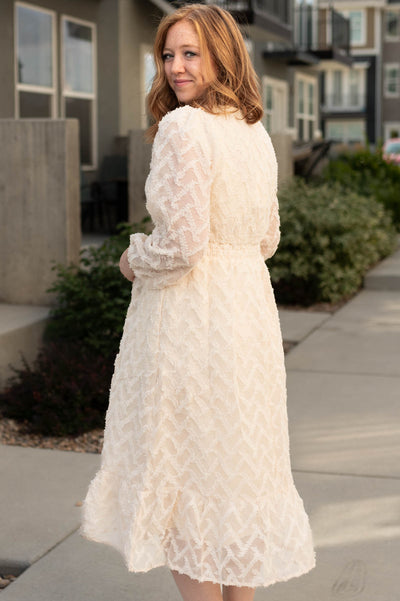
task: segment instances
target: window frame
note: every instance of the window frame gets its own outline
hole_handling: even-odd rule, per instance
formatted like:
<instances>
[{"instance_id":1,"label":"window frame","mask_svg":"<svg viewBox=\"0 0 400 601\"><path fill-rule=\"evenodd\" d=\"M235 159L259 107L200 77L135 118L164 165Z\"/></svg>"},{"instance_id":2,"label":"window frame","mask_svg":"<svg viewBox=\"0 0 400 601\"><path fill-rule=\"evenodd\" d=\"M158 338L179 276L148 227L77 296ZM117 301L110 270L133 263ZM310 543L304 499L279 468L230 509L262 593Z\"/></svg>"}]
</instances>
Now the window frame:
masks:
<instances>
[{"instance_id":1,"label":"window frame","mask_svg":"<svg viewBox=\"0 0 400 601\"><path fill-rule=\"evenodd\" d=\"M334 143L343 144L356 144L363 143L365 139L366 131L366 124L365 120L361 119L339 120L334 120L328 119L325 126L326 130L325 133L326 139L333 139ZM342 126L343 130L343 134L340 140L333 138L328 135L329 130L330 126ZM349 129L352 124L356 124L362 128L362 133L357 140L351 139L349 135Z\"/></svg>"},{"instance_id":2,"label":"window frame","mask_svg":"<svg viewBox=\"0 0 400 601\"><path fill-rule=\"evenodd\" d=\"M306 142L315 139L318 131L318 108L319 104L318 99L318 82L316 78L302 73L296 73L295 78L294 118L295 122L296 138L301 141ZM304 85L304 101L303 112L300 112L299 108L299 90L301 81ZM312 98L313 110L312 114L308 112L310 95L308 93L310 84L312 85L313 91ZM306 135L300 138L300 119L306 127L303 127L303 135L306 131ZM310 124L313 123L313 135L309 137Z\"/></svg>"},{"instance_id":3,"label":"window frame","mask_svg":"<svg viewBox=\"0 0 400 601\"><path fill-rule=\"evenodd\" d=\"M400 41L400 12L399 10L387 9L386 11L385 9L384 24L384 37L385 41L390 42L396 42ZM393 35L390 35L388 31L388 20L389 14L395 14L397 17L397 34Z\"/></svg>"},{"instance_id":4,"label":"window frame","mask_svg":"<svg viewBox=\"0 0 400 601\"><path fill-rule=\"evenodd\" d=\"M38 93L48 95L51 100L50 104L51 112L49 119L53 119L57 118L57 104L58 88L57 84L58 78L57 64L58 66L56 12L52 10L47 9L21 1L17 1L14 6L14 70L15 84L14 88L15 92L14 114L16 119L20 119L20 92ZM52 79L53 85L50 87L31 84L24 84L19 82L18 69L18 44L19 40L18 29L19 22L18 15L18 7L24 7L37 12L44 13L50 16L52 21L51 31L52 35L51 47L52 57Z\"/></svg>"},{"instance_id":5,"label":"window frame","mask_svg":"<svg viewBox=\"0 0 400 601\"><path fill-rule=\"evenodd\" d=\"M61 68L60 113L62 118L66 118L66 98L73 98L93 101L92 102L91 129L92 130L91 141L91 147L92 163L81 163L81 169L85 171L94 170L98 168L98 121L97 117L98 111L97 66L97 32L96 23L67 15L63 13L60 17L60 62ZM65 59L65 49L64 26L65 22L70 22L89 27L92 31L93 57L93 93L68 91L65 87L66 80L65 71L66 64Z\"/></svg>"},{"instance_id":6,"label":"window frame","mask_svg":"<svg viewBox=\"0 0 400 601\"><path fill-rule=\"evenodd\" d=\"M399 135L394 137L400 137L400 121L387 121L383 123L384 137L384 141L385 141L393 137L394 136L390 136L390 135L391 130L396 129L397 129Z\"/></svg>"},{"instance_id":7,"label":"window frame","mask_svg":"<svg viewBox=\"0 0 400 601\"><path fill-rule=\"evenodd\" d=\"M325 70L325 101L323 105L324 110L337 112L340 111L349 112L356 111L364 111L366 104L366 67L364 63L356 62L351 69L345 68L334 68ZM341 90L341 95L337 94L334 86L335 78L335 72L342 72L341 79L342 83ZM359 103L351 103L352 87L357 82L357 95ZM357 79L352 81L351 71L357 72Z\"/></svg>"},{"instance_id":8,"label":"window frame","mask_svg":"<svg viewBox=\"0 0 400 601\"><path fill-rule=\"evenodd\" d=\"M265 128L272 136L272 134L288 130L288 118L289 86L287 81L265 75L262 78L262 98L264 113L262 121ZM282 128L274 128L274 123L277 119L278 113L274 105L274 100L276 100L276 93L282 94L283 100L283 106L282 111L284 123ZM266 104L267 96L267 89L268 85L271 89L272 95L272 107L269 111ZM271 121L271 127L268 127L267 120L269 117Z\"/></svg>"},{"instance_id":9,"label":"window frame","mask_svg":"<svg viewBox=\"0 0 400 601\"><path fill-rule=\"evenodd\" d=\"M360 8L354 9L342 10L341 11L339 7L334 9L341 14L349 20L350 28L350 47L362 47L366 46L367 42L367 14L366 9ZM353 41L351 36L352 36L351 18L350 15L352 13L360 13L361 17L361 41Z\"/></svg>"},{"instance_id":10,"label":"window frame","mask_svg":"<svg viewBox=\"0 0 400 601\"><path fill-rule=\"evenodd\" d=\"M384 64L383 91L384 98L400 98L400 62L390 62ZM389 80L388 73L389 69L397 69L397 75L396 82L397 88L395 92L391 92L388 88L388 78Z\"/></svg>"}]
</instances>

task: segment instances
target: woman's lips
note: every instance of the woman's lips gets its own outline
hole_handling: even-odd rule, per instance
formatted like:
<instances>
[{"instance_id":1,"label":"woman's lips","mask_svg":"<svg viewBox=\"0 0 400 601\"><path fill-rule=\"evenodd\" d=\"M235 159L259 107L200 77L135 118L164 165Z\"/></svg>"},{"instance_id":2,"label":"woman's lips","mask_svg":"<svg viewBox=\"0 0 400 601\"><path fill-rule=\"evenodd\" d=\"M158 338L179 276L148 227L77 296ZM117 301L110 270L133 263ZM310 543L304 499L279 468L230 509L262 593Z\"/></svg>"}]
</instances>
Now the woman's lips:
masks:
<instances>
[{"instance_id":1,"label":"woman's lips","mask_svg":"<svg viewBox=\"0 0 400 601\"><path fill-rule=\"evenodd\" d=\"M191 80L176 80L174 83L175 85L179 87L192 82L189 81Z\"/></svg>"}]
</instances>

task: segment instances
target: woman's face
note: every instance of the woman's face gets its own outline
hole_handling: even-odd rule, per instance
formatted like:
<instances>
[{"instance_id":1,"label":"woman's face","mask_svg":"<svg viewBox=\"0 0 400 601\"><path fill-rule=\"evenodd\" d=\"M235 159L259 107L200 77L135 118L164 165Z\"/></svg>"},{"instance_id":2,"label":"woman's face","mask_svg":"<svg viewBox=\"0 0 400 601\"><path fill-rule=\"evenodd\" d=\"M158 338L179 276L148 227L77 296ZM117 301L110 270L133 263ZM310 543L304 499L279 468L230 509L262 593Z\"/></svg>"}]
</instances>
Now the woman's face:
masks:
<instances>
[{"instance_id":1,"label":"woman's face","mask_svg":"<svg viewBox=\"0 0 400 601\"><path fill-rule=\"evenodd\" d=\"M199 38L193 26L190 22L182 20L176 23L170 27L167 33L163 54L164 67L167 80L170 86L175 93L180 104L187 104L200 97L209 84L206 77L204 62L200 53L200 47Z\"/></svg>"}]
</instances>

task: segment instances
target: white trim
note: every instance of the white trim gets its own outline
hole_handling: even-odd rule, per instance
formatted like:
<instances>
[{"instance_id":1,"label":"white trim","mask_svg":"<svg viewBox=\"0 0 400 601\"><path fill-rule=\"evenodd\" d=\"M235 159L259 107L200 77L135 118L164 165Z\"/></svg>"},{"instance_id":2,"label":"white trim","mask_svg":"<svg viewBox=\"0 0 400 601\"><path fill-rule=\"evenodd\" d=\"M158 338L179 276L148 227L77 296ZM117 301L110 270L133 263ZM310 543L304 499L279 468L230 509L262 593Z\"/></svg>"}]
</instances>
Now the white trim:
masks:
<instances>
[{"instance_id":1,"label":"white trim","mask_svg":"<svg viewBox=\"0 0 400 601\"><path fill-rule=\"evenodd\" d=\"M391 138L390 137L390 130L395 129L397 129L400 136L400 121L388 121L383 123L384 141Z\"/></svg>"},{"instance_id":2,"label":"white trim","mask_svg":"<svg viewBox=\"0 0 400 601\"><path fill-rule=\"evenodd\" d=\"M98 103L97 74L97 31L96 24L93 22L62 14L60 20L60 39L61 73L61 89L60 100L61 106L60 108L61 114L65 119L65 98L74 98L92 101L92 111L91 120L92 138L91 142L92 146L92 164L82 164L82 168L86 170L92 169L96 169L98 165ZM65 49L64 30L64 25L67 21L79 24L87 27L92 30L93 59L92 85L93 93L85 92L65 91L65 58L64 53Z\"/></svg>"},{"instance_id":3,"label":"white trim","mask_svg":"<svg viewBox=\"0 0 400 601\"><path fill-rule=\"evenodd\" d=\"M384 41L389 43L396 42L400 42L400 11L399 7L395 5L391 8L392 5L388 5L385 10L383 14L384 28ZM398 35L389 35L387 31L387 18L389 13L393 13L397 15L398 21Z\"/></svg>"},{"instance_id":4,"label":"white trim","mask_svg":"<svg viewBox=\"0 0 400 601\"><path fill-rule=\"evenodd\" d=\"M150 44L144 44L140 44L140 113L140 121L142 129L147 129L148 125L147 118L147 111L146 102L147 92L146 88L145 65L145 57L147 53L153 53L153 46Z\"/></svg>"},{"instance_id":5,"label":"white trim","mask_svg":"<svg viewBox=\"0 0 400 601\"><path fill-rule=\"evenodd\" d=\"M55 87L39 86L31 84L18 84L18 90L20 91L24 91L37 93L41 93L50 95L55 93Z\"/></svg>"},{"instance_id":6,"label":"white trim","mask_svg":"<svg viewBox=\"0 0 400 601\"><path fill-rule=\"evenodd\" d=\"M282 126L278 123L278 128L273 128L268 133L272 134L275 133L287 133L288 127L288 108L289 86L287 81L278 78L274 78L266 75L262 76L262 96L264 111L263 123L265 128L267 129L266 118L267 114L266 101L266 87L271 86L273 95L272 99L273 105L271 113L271 118L274 123L274 113L276 122L277 111L274 106L274 102L276 99L277 93L282 95L283 105L281 114L283 114L283 122Z\"/></svg>"},{"instance_id":7,"label":"white trim","mask_svg":"<svg viewBox=\"0 0 400 601\"><path fill-rule=\"evenodd\" d=\"M308 125L311 121L313 124L313 139L315 139L318 128L318 110L319 106L318 91L318 81L317 77L298 72L296 71L294 79L294 120L296 132L296 137L299 138L299 129L297 125L300 118ZM298 91L300 82L304 82L306 86L313 84L313 112L311 115L308 111L308 95L306 92L304 99L305 104L304 111L300 113L298 109L299 99ZM304 138L304 141L309 141L308 130L307 134Z\"/></svg>"},{"instance_id":8,"label":"white trim","mask_svg":"<svg viewBox=\"0 0 400 601\"><path fill-rule=\"evenodd\" d=\"M325 101L323 104L325 110L339 112L358 112L365 108L366 94L366 73L369 63L365 61L361 63L354 62L351 70L345 66L325 69ZM357 72L359 77L358 86L359 101L358 104L350 105L351 99L351 72ZM334 74L337 70L342 73L342 97L336 105L334 102L335 91L334 86Z\"/></svg>"},{"instance_id":9,"label":"white trim","mask_svg":"<svg viewBox=\"0 0 400 601\"><path fill-rule=\"evenodd\" d=\"M382 39L382 16L381 11L375 9L374 14L374 33L373 31L374 39L374 46L377 55L381 55Z\"/></svg>"},{"instance_id":10,"label":"white trim","mask_svg":"<svg viewBox=\"0 0 400 601\"><path fill-rule=\"evenodd\" d=\"M318 4L319 8L329 8L333 4L335 4L334 9L340 12L343 4L343 10L348 10L357 9L362 2L363 8L367 3L367 7L378 8L386 7L387 0L367 0L367 2L364 0L360 0L344 2L340 0L333 3L332 0L319 0Z\"/></svg>"},{"instance_id":11,"label":"white trim","mask_svg":"<svg viewBox=\"0 0 400 601\"><path fill-rule=\"evenodd\" d=\"M359 138L356 142L364 142L365 137L366 133L366 123L365 119L356 119L345 120L337 119L327 119L325 123L325 135L327 139L332 139L332 135L329 135L329 130L332 126L341 127L342 129L342 135L339 141L337 138L337 142L342 143L346 143L355 142L349 135L349 128L353 125L361 126L362 134L357 138Z\"/></svg>"},{"instance_id":12,"label":"white trim","mask_svg":"<svg viewBox=\"0 0 400 601\"><path fill-rule=\"evenodd\" d=\"M14 4L14 79L15 107L14 112L16 120L20 118L20 113L19 92L22 91L35 93L48 94L51 98L51 113L50 118L57 118L57 84L58 76L57 63L58 65L57 45L56 12L25 2L19 1ZM24 7L37 12L45 13L51 17L52 53L52 81L53 85L50 87L31 84L27 84L19 83L18 76L18 7Z\"/></svg>"},{"instance_id":13,"label":"white trim","mask_svg":"<svg viewBox=\"0 0 400 601\"><path fill-rule=\"evenodd\" d=\"M388 62L383 65L384 74L383 87L383 97L388 99L393 98L400 98L400 62ZM397 92L389 92L387 85L387 71L390 69L397 69Z\"/></svg>"}]
</instances>

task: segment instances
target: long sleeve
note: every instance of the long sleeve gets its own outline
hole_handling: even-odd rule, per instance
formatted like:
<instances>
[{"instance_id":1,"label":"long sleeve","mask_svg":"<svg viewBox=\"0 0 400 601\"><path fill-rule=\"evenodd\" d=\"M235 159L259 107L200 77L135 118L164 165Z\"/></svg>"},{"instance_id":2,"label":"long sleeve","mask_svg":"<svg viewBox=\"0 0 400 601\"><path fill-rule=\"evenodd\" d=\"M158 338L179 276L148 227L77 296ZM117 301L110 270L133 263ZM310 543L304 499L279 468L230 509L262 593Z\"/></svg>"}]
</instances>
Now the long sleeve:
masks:
<instances>
[{"instance_id":1,"label":"long sleeve","mask_svg":"<svg viewBox=\"0 0 400 601\"><path fill-rule=\"evenodd\" d=\"M208 244L210 225L209 213L211 182L211 163L200 109L183 107L168 114L160 123L153 147L150 173L146 185L147 207L154 223L154 230L149 236L141 233L131 235L128 253L128 261L137 278L151 279L151 287L159 288L173 284L191 270L202 257Z\"/></svg>"},{"instance_id":2,"label":"long sleeve","mask_svg":"<svg viewBox=\"0 0 400 601\"><path fill-rule=\"evenodd\" d=\"M278 166L274 148L270 137L266 132L266 143L270 159L268 163L268 175L269 183L268 188L272 197L272 201L270 211L267 230L265 236L260 243L262 257L266 260L274 255L278 247L280 239L280 228L279 207L277 195L278 183Z\"/></svg>"},{"instance_id":3,"label":"long sleeve","mask_svg":"<svg viewBox=\"0 0 400 601\"><path fill-rule=\"evenodd\" d=\"M279 215L278 200L276 196L275 196L271 207L268 230L265 237L261 242L261 253L265 260L273 256L277 250L280 239L280 220Z\"/></svg>"}]
</instances>

